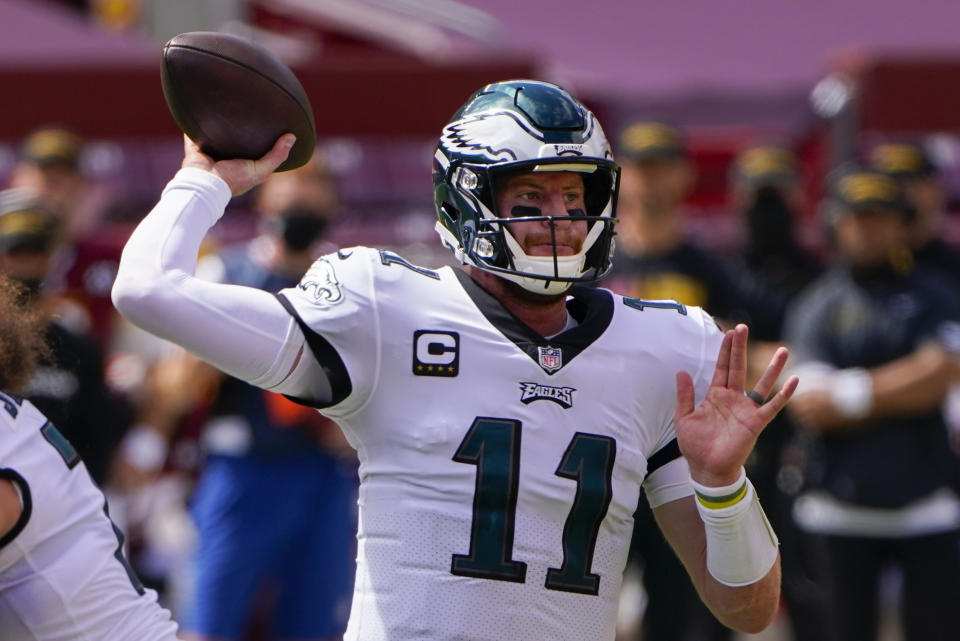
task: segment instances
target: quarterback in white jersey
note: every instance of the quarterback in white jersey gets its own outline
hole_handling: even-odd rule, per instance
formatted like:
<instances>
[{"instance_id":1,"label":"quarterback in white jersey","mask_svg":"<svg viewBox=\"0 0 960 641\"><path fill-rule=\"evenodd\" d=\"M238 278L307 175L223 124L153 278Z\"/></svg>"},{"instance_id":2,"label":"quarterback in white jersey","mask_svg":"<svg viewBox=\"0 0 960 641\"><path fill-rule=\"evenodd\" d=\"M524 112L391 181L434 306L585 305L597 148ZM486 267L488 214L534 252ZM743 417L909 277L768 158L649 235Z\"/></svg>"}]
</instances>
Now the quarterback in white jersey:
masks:
<instances>
[{"instance_id":1,"label":"quarterback in white jersey","mask_svg":"<svg viewBox=\"0 0 960 641\"><path fill-rule=\"evenodd\" d=\"M444 130L435 158L434 183L440 237L468 269L424 269L386 251L352 247L318 259L297 287L275 294L201 281L193 276L199 245L232 196L252 187L284 159L293 139L286 135L258 162L233 160L215 163L187 140L184 166L127 243L113 294L116 307L134 323L180 344L232 375L316 407L337 421L360 457L360 516L357 579L346 639L357 641L445 640L456 641L613 639L616 607L639 491L646 491L659 523L705 601L726 625L751 632L764 628L775 614L780 590L777 543L741 466L760 431L788 400L797 383L793 378L773 393L788 354L781 349L750 391L745 390L747 329L742 325L723 334L706 313L671 302L628 299L586 285L610 269L618 170L594 116L564 90L535 80L490 84L474 94Z\"/></svg>"},{"instance_id":2,"label":"quarterback in white jersey","mask_svg":"<svg viewBox=\"0 0 960 641\"><path fill-rule=\"evenodd\" d=\"M691 373L701 401L710 381L722 334L700 309L645 304L591 288L576 288L568 305L575 326L550 339L541 338L505 311L498 301L463 272L446 267L436 271L415 267L388 252L356 247L319 259L298 287L278 294L299 320L308 344L327 343L341 356L352 387L347 397L324 411L338 422L359 454L361 482L358 569L352 617L346 638L369 639L605 639L612 638L620 584L633 529L632 519L642 484L654 507L691 494L687 467L677 448L673 426L676 369Z\"/></svg>"}]
</instances>

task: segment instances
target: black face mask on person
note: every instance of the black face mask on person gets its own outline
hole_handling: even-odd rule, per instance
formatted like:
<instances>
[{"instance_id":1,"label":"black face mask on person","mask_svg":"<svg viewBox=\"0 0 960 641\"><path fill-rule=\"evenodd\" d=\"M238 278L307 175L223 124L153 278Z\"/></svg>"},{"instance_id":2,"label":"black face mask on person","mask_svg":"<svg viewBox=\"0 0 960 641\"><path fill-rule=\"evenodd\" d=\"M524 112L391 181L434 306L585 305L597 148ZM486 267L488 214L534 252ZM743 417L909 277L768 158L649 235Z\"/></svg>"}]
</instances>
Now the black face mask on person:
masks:
<instances>
[{"instance_id":1,"label":"black face mask on person","mask_svg":"<svg viewBox=\"0 0 960 641\"><path fill-rule=\"evenodd\" d=\"M793 213L779 189L773 186L765 186L760 188L744 213L744 217L748 228L750 245L756 249L776 250L794 245L793 228Z\"/></svg>"},{"instance_id":2,"label":"black face mask on person","mask_svg":"<svg viewBox=\"0 0 960 641\"><path fill-rule=\"evenodd\" d=\"M326 228L328 223L316 210L302 205L292 205L280 213L275 222L277 234L281 239L286 249L295 252L300 252L307 249L318 240Z\"/></svg>"}]
</instances>

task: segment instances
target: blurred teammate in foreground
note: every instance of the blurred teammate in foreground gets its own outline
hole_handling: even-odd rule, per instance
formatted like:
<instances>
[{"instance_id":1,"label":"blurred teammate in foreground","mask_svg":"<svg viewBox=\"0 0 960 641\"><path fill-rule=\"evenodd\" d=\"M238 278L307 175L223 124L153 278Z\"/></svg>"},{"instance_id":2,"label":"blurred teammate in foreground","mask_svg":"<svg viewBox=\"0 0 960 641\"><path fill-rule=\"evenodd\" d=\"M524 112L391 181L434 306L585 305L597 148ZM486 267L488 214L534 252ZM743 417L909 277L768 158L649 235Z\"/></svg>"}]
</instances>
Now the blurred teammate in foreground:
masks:
<instances>
[{"instance_id":1,"label":"blurred teammate in foreground","mask_svg":"<svg viewBox=\"0 0 960 641\"><path fill-rule=\"evenodd\" d=\"M51 422L28 401L14 394L27 380L43 351L43 320L35 312L18 304L21 288L0 273L0 495L0 637L6 641L50 641L64 639L96 639L106 641L176 641L176 626L169 613L158 605L156 592L144 589L123 555L123 535L109 518L104 496L94 484L76 451Z\"/></svg>"}]
</instances>

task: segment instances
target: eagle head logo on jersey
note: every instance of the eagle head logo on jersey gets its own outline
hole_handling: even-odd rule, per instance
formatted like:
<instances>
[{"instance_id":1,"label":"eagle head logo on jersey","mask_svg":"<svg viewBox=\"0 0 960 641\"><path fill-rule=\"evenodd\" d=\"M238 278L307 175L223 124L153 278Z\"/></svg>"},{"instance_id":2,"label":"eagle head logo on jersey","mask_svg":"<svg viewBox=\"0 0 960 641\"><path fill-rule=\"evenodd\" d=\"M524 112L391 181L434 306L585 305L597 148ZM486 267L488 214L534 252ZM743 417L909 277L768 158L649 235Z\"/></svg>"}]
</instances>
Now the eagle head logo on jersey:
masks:
<instances>
[{"instance_id":1,"label":"eagle head logo on jersey","mask_svg":"<svg viewBox=\"0 0 960 641\"><path fill-rule=\"evenodd\" d=\"M314 262L301 281L298 287L305 292L311 292L316 303L333 305L343 301L343 293L333 266L327 258L320 258Z\"/></svg>"}]
</instances>

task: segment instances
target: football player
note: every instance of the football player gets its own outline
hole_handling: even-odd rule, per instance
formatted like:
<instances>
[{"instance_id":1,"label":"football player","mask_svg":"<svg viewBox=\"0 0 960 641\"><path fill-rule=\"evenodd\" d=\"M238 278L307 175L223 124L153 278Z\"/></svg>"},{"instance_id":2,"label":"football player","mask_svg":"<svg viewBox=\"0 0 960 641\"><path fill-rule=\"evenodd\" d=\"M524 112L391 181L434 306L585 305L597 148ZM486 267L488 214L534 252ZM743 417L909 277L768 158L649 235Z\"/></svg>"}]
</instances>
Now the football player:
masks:
<instances>
[{"instance_id":1,"label":"football player","mask_svg":"<svg viewBox=\"0 0 960 641\"><path fill-rule=\"evenodd\" d=\"M587 285L610 269L618 172L598 121L574 97L554 84L526 80L494 83L474 93L444 129L433 161L438 234L466 269L419 267L390 252L356 246L319 258L297 286L275 294L205 282L193 277L199 244L231 199L259 182L288 155L293 136L283 135L263 159L214 162L187 139L183 166L126 245L112 299L129 320L186 348L234 376L314 406L338 422L360 459L358 565L352 610L345 639L357 640L613 639L619 592L639 491L645 491L659 523L685 565L704 600L728 626L748 631L764 629L776 612L779 594L778 545L742 467L757 435L793 394L796 378L773 391L788 354L781 348L752 390L745 390L746 326L722 333L706 313L673 302L627 299Z\"/></svg>"},{"instance_id":2,"label":"football player","mask_svg":"<svg viewBox=\"0 0 960 641\"><path fill-rule=\"evenodd\" d=\"M0 478L0 637L5 641L56 641L68 639L96 639L106 641L176 641L177 628L168 611L157 605L157 593L143 587L123 555L123 535L108 517L106 502L74 448L32 403L11 393L19 385L25 384L41 350L42 327L15 298L22 293L4 276L0 275Z\"/></svg>"}]
</instances>

